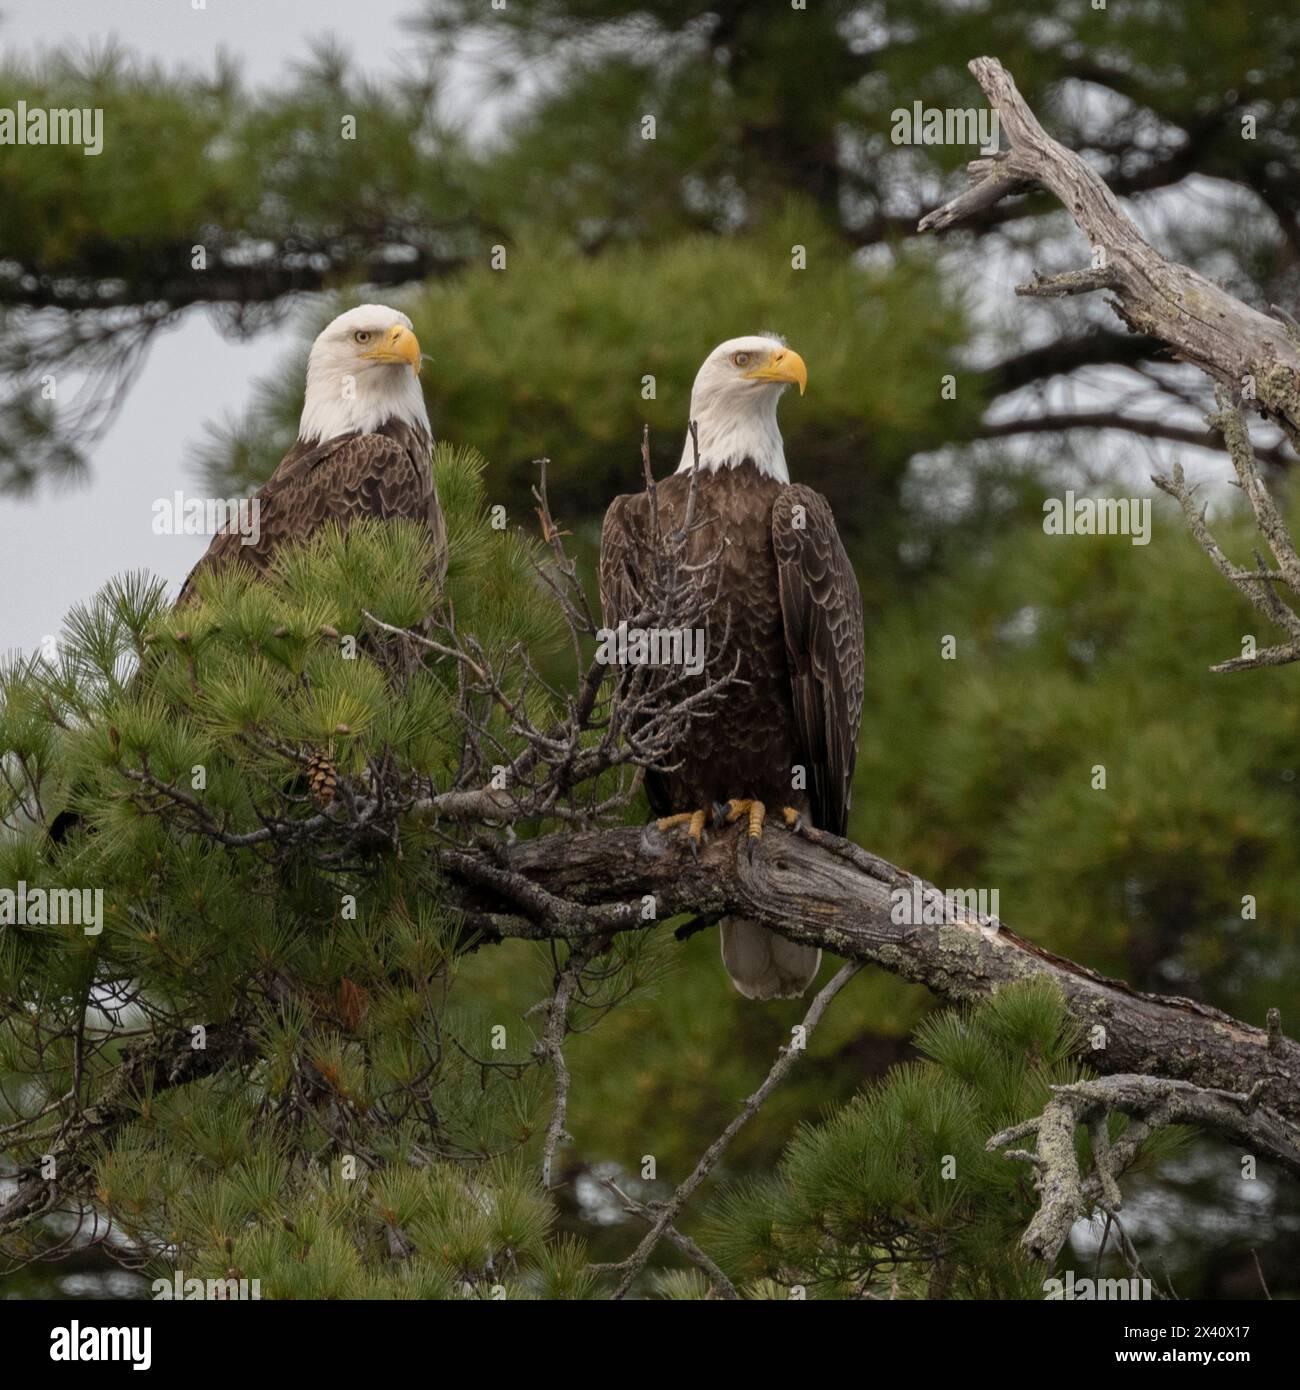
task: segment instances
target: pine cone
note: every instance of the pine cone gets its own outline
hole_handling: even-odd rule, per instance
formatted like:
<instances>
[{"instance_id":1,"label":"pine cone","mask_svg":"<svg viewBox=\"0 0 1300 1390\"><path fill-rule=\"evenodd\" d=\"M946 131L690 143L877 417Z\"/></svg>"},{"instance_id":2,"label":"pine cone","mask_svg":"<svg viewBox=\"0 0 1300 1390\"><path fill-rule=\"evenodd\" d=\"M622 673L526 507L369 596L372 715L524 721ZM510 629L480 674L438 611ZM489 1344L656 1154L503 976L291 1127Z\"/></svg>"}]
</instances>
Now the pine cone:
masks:
<instances>
[{"instance_id":1,"label":"pine cone","mask_svg":"<svg viewBox=\"0 0 1300 1390\"><path fill-rule=\"evenodd\" d=\"M323 809L329 806L333 801L338 781L337 771L326 755L317 751L311 757L307 765L306 773L311 793L317 804Z\"/></svg>"}]
</instances>

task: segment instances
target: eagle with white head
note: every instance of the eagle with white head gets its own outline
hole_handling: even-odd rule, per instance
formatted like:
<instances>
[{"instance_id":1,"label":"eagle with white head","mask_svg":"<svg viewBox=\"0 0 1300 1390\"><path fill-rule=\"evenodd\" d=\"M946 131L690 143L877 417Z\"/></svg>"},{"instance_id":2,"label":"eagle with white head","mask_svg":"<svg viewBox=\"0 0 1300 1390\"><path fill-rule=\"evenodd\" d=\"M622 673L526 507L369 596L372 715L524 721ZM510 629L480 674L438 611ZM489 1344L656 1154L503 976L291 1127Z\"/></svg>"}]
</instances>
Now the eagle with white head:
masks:
<instances>
[{"instance_id":1,"label":"eagle with white head","mask_svg":"<svg viewBox=\"0 0 1300 1390\"><path fill-rule=\"evenodd\" d=\"M316 338L309 355L304 403L297 440L256 497L260 535L252 545L234 530L218 534L181 588L178 605L194 597L197 577L206 572L241 564L264 575L281 545L306 539L330 519L345 527L357 517L407 518L428 527L435 559L435 577L440 585L447 565L446 530L431 471L432 433L419 380L421 349L408 316L387 306L368 304L352 308L331 321Z\"/></svg>"},{"instance_id":2,"label":"eagle with white head","mask_svg":"<svg viewBox=\"0 0 1300 1390\"><path fill-rule=\"evenodd\" d=\"M644 787L662 830L684 825L693 847L698 848L706 823L745 821L751 854L758 844L769 807L778 810L788 826L805 817L815 826L842 835L846 829L864 690L863 612L856 578L825 498L808 487L790 482L776 409L786 386L808 384L804 360L780 339L767 334L724 341L704 360L693 385L690 413L699 438L695 512L682 567L710 598L709 641L700 686L738 670L706 717L690 718L661 770L647 770ZM802 995L817 972L821 954L741 917L721 920L722 959L738 991L752 999ZM641 610L640 577L650 571L654 534L648 496L643 492L616 498L607 510L601 540L600 575L604 621L612 629ZM696 454L689 432L677 473L656 486L660 537L683 532Z\"/></svg>"}]
</instances>

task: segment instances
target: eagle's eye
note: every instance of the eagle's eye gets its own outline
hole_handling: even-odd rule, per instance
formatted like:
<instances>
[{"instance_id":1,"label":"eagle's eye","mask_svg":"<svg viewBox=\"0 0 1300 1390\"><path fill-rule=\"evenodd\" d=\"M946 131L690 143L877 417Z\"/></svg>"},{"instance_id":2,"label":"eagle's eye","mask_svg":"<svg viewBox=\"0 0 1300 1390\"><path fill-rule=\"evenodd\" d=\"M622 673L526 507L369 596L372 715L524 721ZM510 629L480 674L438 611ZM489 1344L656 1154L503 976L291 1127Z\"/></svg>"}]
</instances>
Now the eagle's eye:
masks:
<instances>
[{"instance_id":1,"label":"eagle's eye","mask_svg":"<svg viewBox=\"0 0 1300 1390\"><path fill-rule=\"evenodd\" d=\"M732 359L734 365L739 368L743 368L749 365L752 354L742 351L733 354Z\"/></svg>"},{"instance_id":2,"label":"eagle's eye","mask_svg":"<svg viewBox=\"0 0 1300 1390\"><path fill-rule=\"evenodd\" d=\"M355 343L364 344L369 341L372 335L370 331L366 330L358 330L353 335Z\"/></svg>"}]
</instances>

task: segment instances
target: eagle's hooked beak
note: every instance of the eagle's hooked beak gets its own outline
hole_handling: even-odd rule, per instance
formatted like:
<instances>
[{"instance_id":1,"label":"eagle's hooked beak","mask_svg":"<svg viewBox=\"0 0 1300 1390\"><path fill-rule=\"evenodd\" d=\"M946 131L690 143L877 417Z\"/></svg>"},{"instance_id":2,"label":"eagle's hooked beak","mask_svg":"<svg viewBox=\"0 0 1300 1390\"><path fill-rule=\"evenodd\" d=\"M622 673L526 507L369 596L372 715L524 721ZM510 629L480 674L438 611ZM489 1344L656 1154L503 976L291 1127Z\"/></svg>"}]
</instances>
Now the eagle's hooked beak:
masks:
<instances>
[{"instance_id":1,"label":"eagle's hooked beak","mask_svg":"<svg viewBox=\"0 0 1300 1390\"><path fill-rule=\"evenodd\" d=\"M791 348L778 348L771 355L766 363L745 374L746 378L754 380L798 384L801 396L806 389L807 379L807 369L803 358Z\"/></svg>"},{"instance_id":2,"label":"eagle's hooked beak","mask_svg":"<svg viewBox=\"0 0 1300 1390\"><path fill-rule=\"evenodd\" d=\"M361 354L363 358L386 364L398 365L403 363L410 364L413 374L419 375L421 363L421 349L416 335L409 329L400 324L393 327L379 345Z\"/></svg>"}]
</instances>

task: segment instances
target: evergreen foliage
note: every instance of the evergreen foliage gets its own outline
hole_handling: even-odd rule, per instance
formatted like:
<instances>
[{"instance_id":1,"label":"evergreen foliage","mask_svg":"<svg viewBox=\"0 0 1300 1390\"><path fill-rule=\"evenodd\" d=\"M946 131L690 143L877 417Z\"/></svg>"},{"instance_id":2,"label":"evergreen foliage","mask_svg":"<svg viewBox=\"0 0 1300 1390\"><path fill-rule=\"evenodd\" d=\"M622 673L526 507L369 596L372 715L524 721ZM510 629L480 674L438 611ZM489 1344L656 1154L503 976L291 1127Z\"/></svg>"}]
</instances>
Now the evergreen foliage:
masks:
<instances>
[{"instance_id":1,"label":"evergreen foliage","mask_svg":"<svg viewBox=\"0 0 1300 1390\"><path fill-rule=\"evenodd\" d=\"M518 943L474 951L421 858L432 831L417 819L358 856L320 834L272 854L181 829L123 776L131 769L183 787L204 767L203 805L225 835L256 833L275 788L307 819L319 813L302 780L307 753L324 749L345 785L360 786L367 760L384 755L438 786L461 756L452 676L440 660L407 672L372 635L341 660L342 637L366 632L365 611L398 627L416 621L429 599L419 535L403 526L359 527L286 553L270 584L228 575L205 581L199 606L169 613L156 580L130 574L70 614L57 666L33 659L6 672L1 733L16 787L39 786L47 812L68 801L84 824L57 847L34 824L0 839L0 882L105 890L105 932L38 925L0 930L5 1090L41 1074L43 1095L63 1094L81 1066L89 1096L139 1034L191 1041L232 1025L252 1036L252 1064L132 1101L138 1112L98 1161L94 1190L155 1275L166 1251L188 1277L258 1276L266 1296L580 1296L597 1292L578 1229L601 1251L618 1228L574 1219L600 1211L583 1175L630 1174L652 1153L662 1182L680 1180L802 1010L797 1002L754 1011L727 991L710 933L676 946L667 931L615 937L604 993L588 998L568 1050L574 1083L560 1204L537 1188L537 1154L552 1089L539 1065L537 1003L564 955ZM1262 1009L1296 974L1285 776L1286 708L1279 704L1248 741L1227 728L1258 710L1258 691L1199 672L1223 654L1235 602L1165 515L1158 515L1149 559L1125 538L1058 538L1024 528L972 565L963 585L935 584L877 626L868 652L871 689L853 832L941 883L999 885L1004 915L1050 945L1143 979L1144 958L1233 1010ZM1036 1297L1045 1272L1009 1253L1034 1204L1025 1173L982 1147L993 1131L1042 1107L1048 1085L1079 1074L1059 1002L1034 991L1005 993L973 1018L929 1017L924 992L868 971L833 1009L802 1068L727 1156L728 1194L704 1210L703 1241L750 1296L871 1294ZM526 542L486 524L482 458L444 444L435 463L453 544L450 604L487 651L547 653L557 635L554 605L534 580ZM862 1042L897 1061L888 1039L910 1035L923 1056L857 1093ZM1241 920L1237 872L1213 850L1219 835L1248 851L1259 917ZM1168 767L1194 768L1203 808L1197 821L1172 808ZM1183 695L1176 736L1116 716L1161 707L1201 683L1204 695ZM678 1299L702 1291L697 1275L650 1273L645 1292ZM1141 871L1154 887L1097 915L1109 886ZM1097 748L1121 773L1106 794L1088 789ZM1096 830L1097 860L1062 861L1061 848ZM830 1117L781 1150L784 1136L819 1104ZM1164 898L1190 875L1189 854L1212 892ZM941 662L939 638L958 633L957 662ZM926 750L930 764L886 756L897 747ZM945 1154L957 1159L955 1183L934 1175ZM1243 784L1234 771L1246 751L1259 770ZM934 796L936 767L961 769Z\"/></svg>"},{"instance_id":2,"label":"evergreen foliage","mask_svg":"<svg viewBox=\"0 0 1300 1390\"><path fill-rule=\"evenodd\" d=\"M2 738L11 784L5 815L64 790L83 821L57 847L35 823L0 839L0 880L104 891L103 931L89 934L79 924L9 923L0 932L0 1071L21 1115L33 1099L80 1087L99 1104L116 1103L114 1068L141 1037L218 1050L238 1033L241 1067L129 1101L135 1114L96 1163L94 1194L133 1244L132 1262L173 1260L190 1278L259 1277L264 1297L459 1296L501 1285L509 1296L581 1296L592 1287L575 1242L549 1236L554 1213L511 1154L535 1135L542 1092L528 1051L514 1064L492 1060L482 1009L453 988L465 945L414 839L350 855L320 832L286 848L254 838L299 772L308 749L326 746L344 781L361 787L368 762L383 757L438 785L460 757L453 675L433 664L401 679L362 635L353 660L341 655L346 636L364 632L363 612L408 627L432 607L422 540L415 528L377 524L324 533L282 560L270 584L231 574L204 581L200 606L167 614L156 581L128 576L71 614L56 669L37 659L6 672ZM526 542L483 524L481 457L442 445L434 464L456 552L446 591L488 652L547 646L556 622L535 581ZM158 787L191 788L210 836L180 827ZM418 1246L419 1260L392 1264L393 1241ZM130 655L143 656L141 674L126 675Z\"/></svg>"}]
</instances>

